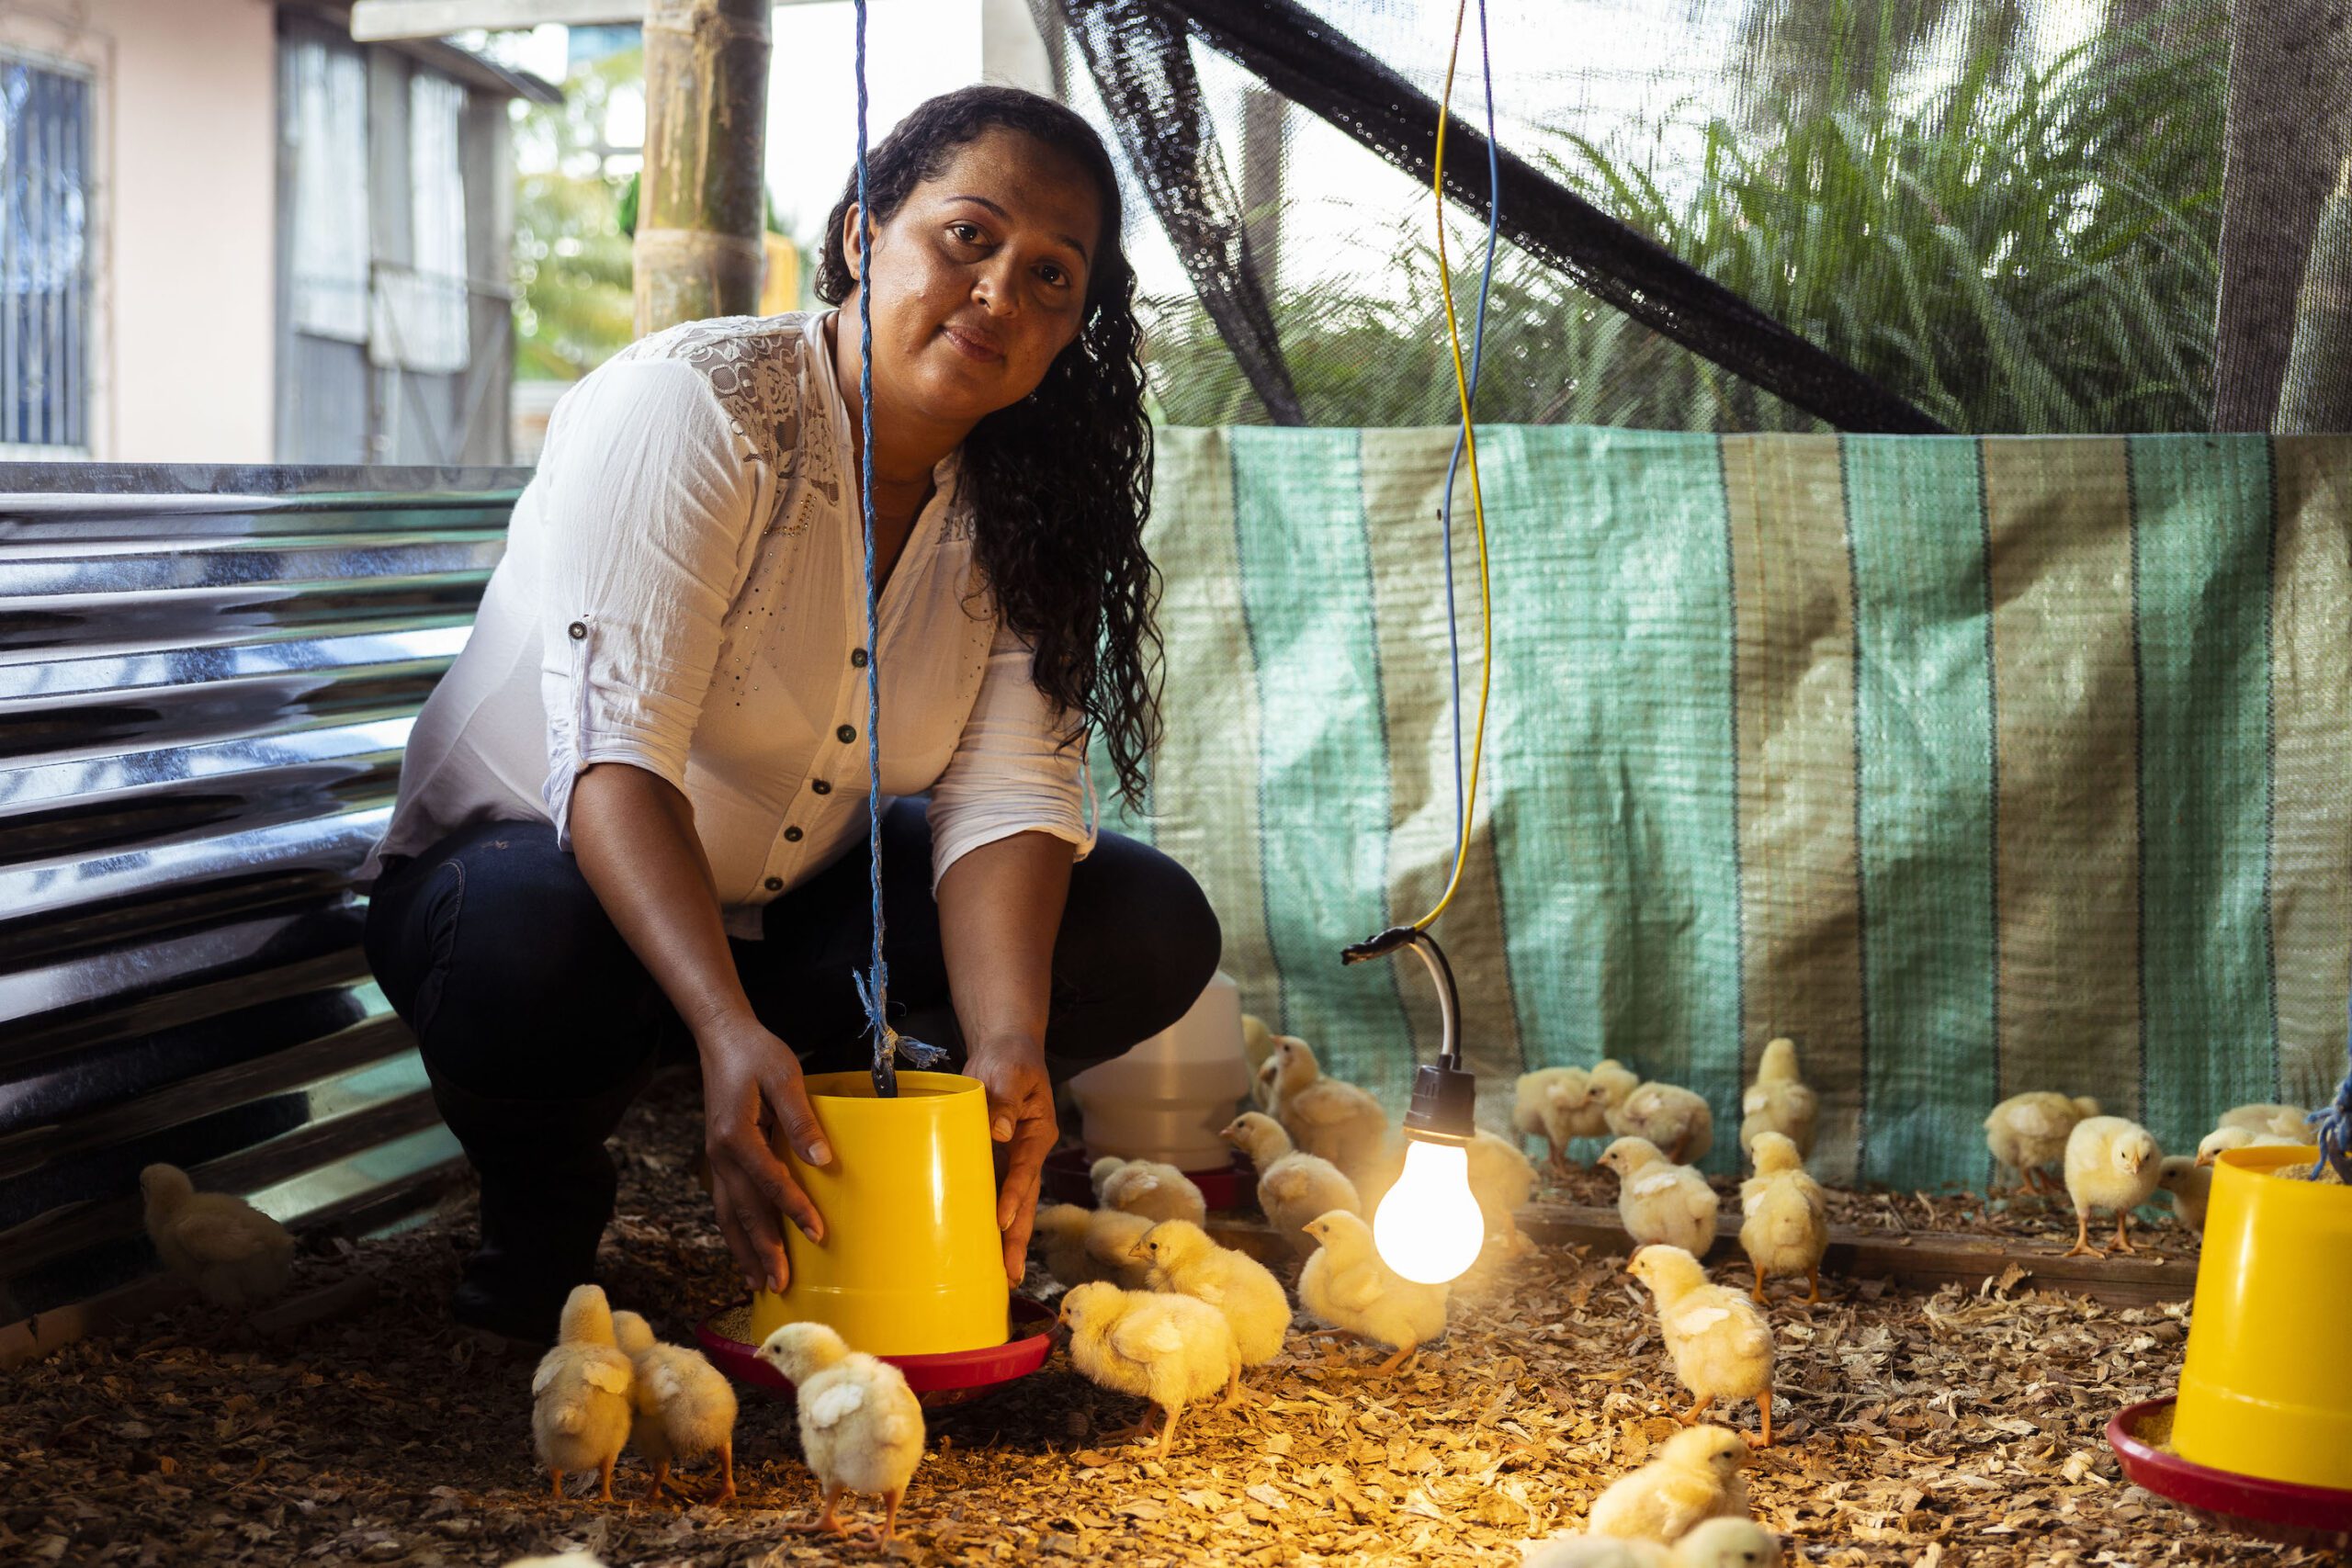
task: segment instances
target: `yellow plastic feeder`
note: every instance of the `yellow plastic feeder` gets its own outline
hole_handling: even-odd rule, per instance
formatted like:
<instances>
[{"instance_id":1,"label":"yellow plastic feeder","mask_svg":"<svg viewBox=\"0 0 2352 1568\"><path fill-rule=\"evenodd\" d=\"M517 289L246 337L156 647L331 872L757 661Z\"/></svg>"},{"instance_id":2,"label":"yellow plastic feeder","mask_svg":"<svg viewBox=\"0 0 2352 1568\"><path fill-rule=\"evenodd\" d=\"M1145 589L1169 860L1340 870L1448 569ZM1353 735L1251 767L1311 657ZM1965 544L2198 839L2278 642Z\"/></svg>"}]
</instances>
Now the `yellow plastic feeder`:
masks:
<instances>
[{"instance_id":1,"label":"yellow plastic feeder","mask_svg":"<svg viewBox=\"0 0 2352 1568\"><path fill-rule=\"evenodd\" d=\"M853 1348L878 1356L901 1357L975 1350L1005 1344L1010 1336L1010 1295L995 1215L996 1186L984 1089L976 1079L946 1073L900 1071L896 1099L879 1099L866 1072L812 1075L805 1086L834 1157L825 1167L810 1167L780 1138L776 1149L824 1217L825 1241L815 1245L789 1227L785 1235L790 1271L786 1292L754 1294L748 1343L755 1347L786 1322L814 1321L832 1326Z\"/></svg>"},{"instance_id":2,"label":"yellow plastic feeder","mask_svg":"<svg viewBox=\"0 0 2352 1568\"><path fill-rule=\"evenodd\" d=\"M2352 1300L2352 1187L2288 1179L2271 1173L2315 1163L2315 1149L2269 1146L2228 1151L2216 1160L2188 1340L2172 1429L2172 1448L2183 1460L2221 1472L2337 1492L2352 1491L2352 1337L2345 1328Z\"/></svg>"}]
</instances>

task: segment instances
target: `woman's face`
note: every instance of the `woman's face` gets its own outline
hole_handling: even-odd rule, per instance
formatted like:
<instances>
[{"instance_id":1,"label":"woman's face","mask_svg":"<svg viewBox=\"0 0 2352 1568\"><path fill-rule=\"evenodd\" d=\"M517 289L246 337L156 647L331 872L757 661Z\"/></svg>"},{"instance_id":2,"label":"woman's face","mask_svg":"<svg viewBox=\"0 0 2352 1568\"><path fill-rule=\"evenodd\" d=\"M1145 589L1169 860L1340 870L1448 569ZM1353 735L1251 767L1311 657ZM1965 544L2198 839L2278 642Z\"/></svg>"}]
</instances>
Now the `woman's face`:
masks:
<instances>
[{"instance_id":1,"label":"woman's face","mask_svg":"<svg viewBox=\"0 0 2352 1568\"><path fill-rule=\"evenodd\" d=\"M882 229L871 273L876 401L893 404L931 421L966 426L1027 396L1080 328L1091 267L1099 258L1102 210L1091 179L1079 164L1023 134L998 128L958 149L938 175L919 184ZM858 215L854 208L844 216L844 252L857 255ZM842 331L854 331L854 295L844 306Z\"/></svg>"}]
</instances>

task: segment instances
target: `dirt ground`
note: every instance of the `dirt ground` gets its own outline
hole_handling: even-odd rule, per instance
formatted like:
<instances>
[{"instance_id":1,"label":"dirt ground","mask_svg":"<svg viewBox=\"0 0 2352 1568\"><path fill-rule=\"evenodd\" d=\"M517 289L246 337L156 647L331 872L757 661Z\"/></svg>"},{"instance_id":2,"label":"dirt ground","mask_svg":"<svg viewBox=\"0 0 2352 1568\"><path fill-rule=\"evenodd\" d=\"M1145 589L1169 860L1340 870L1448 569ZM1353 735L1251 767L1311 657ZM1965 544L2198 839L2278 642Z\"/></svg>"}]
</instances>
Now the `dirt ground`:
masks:
<instances>
[{"instance_id":1,"label":"dirt ground","mask_svg":"<svg viewBox=\"0 0 2352 1568\"><path fill-rule=\"evenodd\" d=\"M212 1309L191 1309L18 1370L0 1394L0 1563L500 1564L525 1553L585 1548L613 1564L778 1564L862 1560L974 1564L1043 1558L1149 1563L1480 1562L1514 1566L1521 1540L1579 1527L1589 1498L1676 1429L1665 1409L1679 1397L1643 1292L1610 1261L1544 1250L1457 1292L1452 1330L1402 1376L1374 1382L1367 1351L1349 1369L1276 1363L1238 1410L1189 1413L1170 1461L1092 1440L1138 1414L1136 1402L1093 1389L1057 1354L1044 1371L981 1402L936 1414L893 1550L844 1546L785 1533L814 1506L786 1405L747 1394L737 1435L739 1502L726 1508L646 1504L643 1465L624 1458L616 1505L548 1498L530 1450L528 1356L493 1351L449 1325L441 1308L471 1224L469 1204L456 1200L420 1226L302 1261L300 1289L370 1274L378 1293L360 1312L264 1344ZM2126 1309L2027 1292L1915 1293L1827 1280L1821 1306L1775 1298L1779 1443L1750 1469L1757 1517L1790 1539L1792 1562L1821 1564L2324 1562L2335 1552L2243 1540L2122 1483L2101 1430L2115 1408L2175 1385L2188 1303ZM603 1263L614 1303L646 1312L665 1337L691 1341L691 1323L741 1293L688 1164L700 1135L694 1083L661 1083L624 1125L622 1204ZM2055 1220L1962 1199L1841 1198L1839 1220L1887 1210L1903 1227L2054 1229Z\"/></svg>"}]
</instances>

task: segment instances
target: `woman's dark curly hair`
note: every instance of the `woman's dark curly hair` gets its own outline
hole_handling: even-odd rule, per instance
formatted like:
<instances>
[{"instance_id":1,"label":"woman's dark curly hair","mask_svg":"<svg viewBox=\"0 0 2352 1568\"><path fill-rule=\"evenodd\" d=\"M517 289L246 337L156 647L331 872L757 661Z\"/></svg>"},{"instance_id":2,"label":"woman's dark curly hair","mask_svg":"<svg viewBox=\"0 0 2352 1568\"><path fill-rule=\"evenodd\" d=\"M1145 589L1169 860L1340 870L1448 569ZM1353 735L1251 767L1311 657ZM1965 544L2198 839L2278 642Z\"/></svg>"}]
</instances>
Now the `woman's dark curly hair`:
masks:
<instances>
[{"instance_id":1,"label":"woman's dark curly hair","mask_svg":"<svg viewBox=\"0 0 2352 1568\"><path fill-rule=\"evenodd\" d=\"M963 442L959 482L972 504L978 559L1005 621L1035 648L1035 684L1103 737L1125 799L1140 808L1146 786L1145 761L1159 740L1159 636L1153 620L1159 581L1141 540L1149 503L1150 427L1145 412L1133 273L1121 247L1121 201L1114 169L1098 136L1080 117L1051 99L1009 87L974 86L932 98L911 112L868 154L868 233L887 223L920 183L941 174L956 151L996 129L1015 131L1075 162L1093 180L1103 217L1080 331L1029 398L981 419ZM814 290L828 304L841 305L856 282L842 244L844 220L858 196L854 172L830 217Z\"/></svg>"}]
</instances>

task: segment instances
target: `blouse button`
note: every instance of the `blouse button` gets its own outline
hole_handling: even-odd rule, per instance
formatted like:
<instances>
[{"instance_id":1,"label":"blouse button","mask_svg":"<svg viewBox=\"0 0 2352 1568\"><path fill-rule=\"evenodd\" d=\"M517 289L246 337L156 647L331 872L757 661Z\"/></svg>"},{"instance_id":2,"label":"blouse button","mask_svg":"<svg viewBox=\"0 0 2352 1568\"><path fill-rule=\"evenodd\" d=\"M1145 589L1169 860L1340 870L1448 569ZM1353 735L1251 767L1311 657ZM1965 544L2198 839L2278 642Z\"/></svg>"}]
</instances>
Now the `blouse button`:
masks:
<instances>
[{"instance_id":1,"label":"blouse button","mask_svg":"<svg viewBox=\"0 0 2352 1568\"><path fill-rule=\"evenodd\" d=\"M853 650L850 657L852 667L864 668L869 663L869 656L866 650L861 648Z\"/></svg>"},{"instance_id":2,"label":"blouse button","mask_svg":"<svg viewBox=\"0 0 2352 1568\"><path fill-rule=\"evenodd\" d=\"M832 787L828 781L818 779L811 781L809 786L812 792L820 795L829 795Z\"/></svg>"},{"instance_id":3,"label":"blouse button","mask_svg":"<svg viewBox=\"0 0 2352 1568\"><path fill-rule=\"evenodd\" d=\"M845 745L855 741L857 732L854 727L844 723L836 729L837 739Z\"/></svg>"},{"instance_id":4,"label":"blouse button","mask_svg":"<svg viewBox=\"0 0 2352 1568\"><path fill-rule=\"evenodd\" d=\"M783 886L782 878L771 875L764 880L764 886L771 892L782 890Z\"/></svg>"},{"instance_id":5,"label":"blouse button","mask_svg":"<svg viewBox=\"0 0 2352 1568\"><path fill-rule=\"evenodd\" d=\"M784 830L783 837L786 841L797 843L804 837L802 829L797 826L790 826Z\"/></svg>"},{"instance_id":6,"label":"blouse button","mask_svg":"<svg viewBox=\"0 0 2352 1568\"><path fill-rule=\"evenodd\" d=\"M583 622L575 620L567 627L569 637L574 640L585 639L586 628Z\"/></svg>"}]
</instances>

